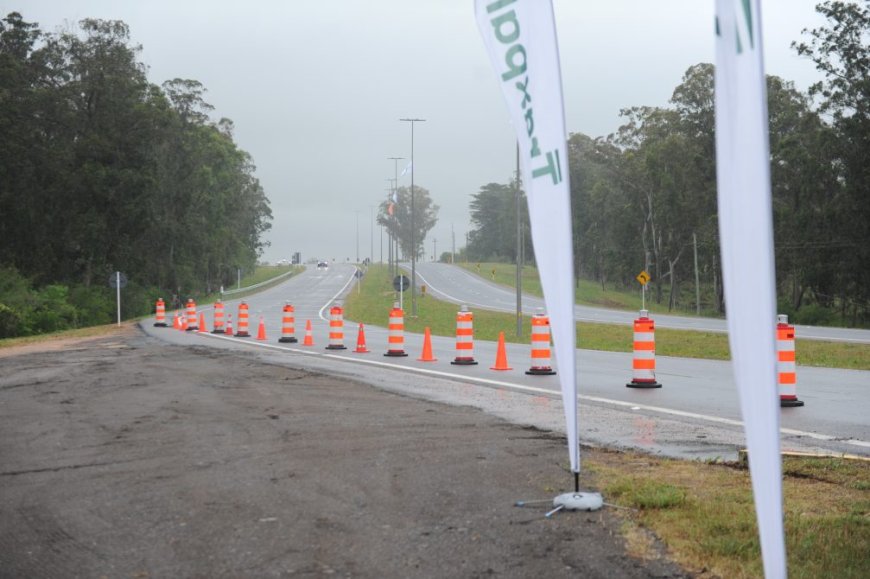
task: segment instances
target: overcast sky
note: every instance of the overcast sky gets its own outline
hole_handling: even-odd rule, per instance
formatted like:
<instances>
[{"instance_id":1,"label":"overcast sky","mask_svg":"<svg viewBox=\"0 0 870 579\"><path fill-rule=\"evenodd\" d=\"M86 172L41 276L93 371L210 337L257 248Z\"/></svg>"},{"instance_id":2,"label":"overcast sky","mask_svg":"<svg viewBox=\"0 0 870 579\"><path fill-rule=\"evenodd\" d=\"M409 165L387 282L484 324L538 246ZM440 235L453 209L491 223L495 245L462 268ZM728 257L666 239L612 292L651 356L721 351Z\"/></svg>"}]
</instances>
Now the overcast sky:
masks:
<instances>
[{"instance_id":1,"label":"overcast sky","mask_svg":"<svg viewBox=\"0 0 870 579\"><path fill-rule=\"evenodd\" d=\"M494 72L490 68L473 16L473 0L252 0L230 2L222 0L30 0L4 3L3 15L14 10L49 31L87 17L122 20L130 26L133 42L143 46L140 58L149 68L149 80L156 84L175 78L197 79L207 88L206 100L215 107L214 118L227 117L235 122L237 144L253 156L259 177L270 200L274 218L264 259L274 262L301 250L303 258L354 259L382 256L380 228L372 227L372 211L386 195L395 165L387 157L411 157L410 126L397 120L409 116L426 119L414 127L415 184L427 188L440 209L439 221L425 242L427 260L437 238L437 252L450 251L452 231L459 249L469 228L468 205L471 195L488 182L507 183L515 166L515 141ZM689 65L713 61L713 0L555 0L568 130L596 137L614 132L620 124L619 109L636 105L665 106ZM762 0L762 17L766 70L805 89L820 77L808 60L797 57L789 44L802 38L800 30L825 24L814 10L815 0ZM399 178L400 187L410 185L410 175Z\"/></svg>"}]
</instances>

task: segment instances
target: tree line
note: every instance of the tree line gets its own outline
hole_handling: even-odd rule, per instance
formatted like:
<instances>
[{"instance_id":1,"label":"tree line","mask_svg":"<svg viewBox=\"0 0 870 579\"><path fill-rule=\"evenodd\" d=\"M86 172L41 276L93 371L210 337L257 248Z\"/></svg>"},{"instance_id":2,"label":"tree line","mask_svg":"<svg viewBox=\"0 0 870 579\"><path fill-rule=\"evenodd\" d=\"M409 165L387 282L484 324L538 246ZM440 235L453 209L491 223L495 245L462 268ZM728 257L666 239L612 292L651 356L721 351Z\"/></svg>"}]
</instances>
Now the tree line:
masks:
<instances>
[{"instance_id":1,"label":"tree line","mask_svg":"<svg viewBox=\"0 0 870 579\"><path fill-rule=\"evenodd\" d=\"M112 271L122 270L131 281L128 315L147 313L158 294L167 299L202 294L232 282L238 268L253 268L263 247L262 235L270 226L271 212L266 194L254 174L253 160L234 143L231 120L210 121L211 106L202 99L206 89L196 80L174 79L157 86L147 81L146 66L138 60L141 47L131 43L129 26L120 21L85 19L70 31L46 32L13 11L0 22L0 299L0 337L110 321L113 304L106 280Z\"/></svg>"},{"instance_id":2,"label":"tree line","mask_svg":"<svg viewBox=\"0 0 870 579\"><path fill-rule=\"evenodd\" d=\"M870 4L827 1L815 7L827 20L827 26L804 31L805 41L791 44L798 54L811 59L824 78L803 93L790 82L771 75L767 79L772 190L779 309L804 323L841 323L866 326L870 321L870 41ZM569 144L576 275L625 288L638 287L635 277L642 269L651 275L652 298L668 307L695 310L695 276L699 277L704 309L724 314L717 216L714 115L714 68L703 62L688 68L666 107L637 106L621 111L624 122L615 133L601 139L572 133ZM516 183L484 185L471 199L472 230L467 250L470 260L516 260ZM522 216L525 254L531 261L527 214Z\"/></svg>"}]
</instances>

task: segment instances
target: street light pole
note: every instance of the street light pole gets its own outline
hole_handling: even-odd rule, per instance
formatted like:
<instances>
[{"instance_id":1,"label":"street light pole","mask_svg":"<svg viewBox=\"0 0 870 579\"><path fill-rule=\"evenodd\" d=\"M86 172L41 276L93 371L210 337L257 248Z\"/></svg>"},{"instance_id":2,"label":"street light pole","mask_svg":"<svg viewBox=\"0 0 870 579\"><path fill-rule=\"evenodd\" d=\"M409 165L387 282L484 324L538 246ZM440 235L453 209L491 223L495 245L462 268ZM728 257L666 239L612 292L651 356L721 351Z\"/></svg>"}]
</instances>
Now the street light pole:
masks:
<instances>
[{"instance_id":1,"label":"street light pole","mask_svg":"<svg viewBox=\"0 0 870 579\"><path fill-rule=\"evenodd\" d=\"M356 212L356 263L359 263L359 209Z\"/></svg>"},{"instance_id":2,"label":"street light pole","mask_svg":"<svg viewBox=\"0 0 870 579\"><path fill-rule=\"evenodd\" d=\"M410 209L411 229L411 295L412 307L411 316L416 318L417 314L416 291L416 255L415 222L415 202L414 179L414 122L425 122L425 119L415 118L403 118L399 121L405 122L409 122L411 126L411 158L410 162L411 168L411 205Z\"/></svg>"},{"instance_id":3,"label":"street light pole","mask_svg":"<svg viewBox=\"0 0 870 579\"><path fill-rule=\"evenodd\" d=\"M388 160L394 160L394 170L393 191L391 198L391 202L394 201L392 197L397 195L398 183L398 161L405 159L401 157L388 157ZM397 228L394 227L394 233L393 237L394 243L394 248L393 252L394 260L394 269L392 273L394 276L398 275L398 234ZM396 219L394 214L392 219Z\"/></svg>"}]
</instances>

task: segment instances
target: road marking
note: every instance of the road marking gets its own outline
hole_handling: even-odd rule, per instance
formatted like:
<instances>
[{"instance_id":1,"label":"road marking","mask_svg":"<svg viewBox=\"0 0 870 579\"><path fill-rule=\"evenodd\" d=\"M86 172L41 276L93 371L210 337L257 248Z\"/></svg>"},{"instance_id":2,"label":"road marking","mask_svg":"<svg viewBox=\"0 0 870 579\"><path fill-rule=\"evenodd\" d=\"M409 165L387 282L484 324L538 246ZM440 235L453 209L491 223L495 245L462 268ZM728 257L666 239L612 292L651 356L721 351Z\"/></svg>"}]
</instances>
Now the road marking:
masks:
<instances>
[{"instance_id":1,"label":"road marking","mask_svg":"<svg viewBox=\"0 0 870 579\"><path fill-rule=\"evenodd\" d=\"M453 380L457 380L504 388L539 395L545 395L561 399L561 392L498 380L469 376L425 368L419 368L382 361L360 358L351 358L346 356L291 347L251 342L223 335L205 334L197 334L204 337L226 340L247 345L338 360L350 363L355 363L423 374ZM640 405L635 402L631 402L585 395L578 395L578 400L582 400L626 408L630 410L641 410L735 427L744 428L743 421L649 405ZM870 442L857 439L845 439L831 435L785 428L781 428L780 433L786 435L804 437L827 442L837 442L870 449Z\"/></svg>"}]
</instances>

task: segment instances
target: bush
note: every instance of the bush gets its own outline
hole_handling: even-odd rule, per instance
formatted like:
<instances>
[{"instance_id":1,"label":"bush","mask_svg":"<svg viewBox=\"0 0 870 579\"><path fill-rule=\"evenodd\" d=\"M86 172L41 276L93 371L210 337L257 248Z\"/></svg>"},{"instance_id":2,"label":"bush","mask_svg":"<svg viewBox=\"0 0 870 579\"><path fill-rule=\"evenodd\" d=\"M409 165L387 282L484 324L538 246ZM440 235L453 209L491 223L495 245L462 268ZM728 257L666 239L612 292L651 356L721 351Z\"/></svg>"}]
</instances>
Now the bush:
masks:
<instances>
[{"instance_id":1,"label":"bush","mask_svg":"<svg viewBox=\"0 0 870 579\"><path fill-rule=\"evenodd\" d=\"M23 330L22 321L20 314L5 304L0 303L0 339L20 336Z\"/></svg>"}]
</instances>

